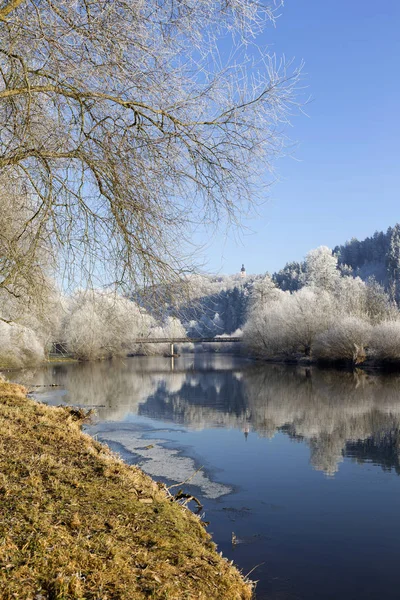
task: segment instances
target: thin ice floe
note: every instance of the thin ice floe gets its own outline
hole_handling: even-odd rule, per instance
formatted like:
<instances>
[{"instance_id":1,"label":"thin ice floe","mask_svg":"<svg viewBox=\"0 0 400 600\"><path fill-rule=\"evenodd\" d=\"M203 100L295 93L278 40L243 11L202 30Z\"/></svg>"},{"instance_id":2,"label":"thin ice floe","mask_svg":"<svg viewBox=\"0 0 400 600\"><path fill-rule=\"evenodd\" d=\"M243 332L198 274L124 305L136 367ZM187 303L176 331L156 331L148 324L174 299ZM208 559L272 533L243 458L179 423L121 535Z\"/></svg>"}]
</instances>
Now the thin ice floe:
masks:
<instances>
[{"instance_id":1,"label":"thin ice floe","mask_svg":"<svg viewBox=\"0 0 400 600\"><path fill-rule=\"evenodd\" d=\"M198 468L193 459L181 455L180 450L163 447L170 440L144 438L139 434L130 430L114 429L99 433L98 439L106 443L111 442L117 443L130 453L138 455L144 459L139 465L145 472L154 477L162 477L174 482L183 482L190 479L189 484L200 488L202 494L207 498L214 499L230 493L232 489L225 485L210 480L206 473L202 469L193 476Z\"/></svg>"}]
</instances>

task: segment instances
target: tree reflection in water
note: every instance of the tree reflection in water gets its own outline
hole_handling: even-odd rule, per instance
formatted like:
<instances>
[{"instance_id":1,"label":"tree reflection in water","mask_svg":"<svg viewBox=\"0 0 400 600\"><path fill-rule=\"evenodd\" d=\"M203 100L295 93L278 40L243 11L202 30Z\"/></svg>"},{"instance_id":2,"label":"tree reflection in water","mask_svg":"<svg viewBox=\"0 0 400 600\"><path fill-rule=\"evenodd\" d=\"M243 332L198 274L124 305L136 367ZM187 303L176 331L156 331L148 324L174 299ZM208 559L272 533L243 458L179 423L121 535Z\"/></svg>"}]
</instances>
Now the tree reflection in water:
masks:
<instances>
[{"instance_id":1,"label":"tree reflection in water","mask_svg":"<svg viewBox=\"0 0 400 600\"><path fill-rule=\"evenodd\" d=\"M259 365L229 356L207 355L187 355L175 360L174 371L166 358L139 358L82 364L64 364L26 373L16 378L29 384L42 385L54 383L68 390L66 395L57 397L54 391L41 393L40 398L82 405L97 406L99 420L120 421L129 413L172 422L196 429L221 427L241 429L245 434L272 437L278 432L283 432L294 440L302 440L310 446L310 462L313 467L333 477L345 455L361 462L369 461L400 473L399 451L400 447L400 375L370 375L362 371L350 372L293 367L265 364Z\"/></svg>"}]
</instances>

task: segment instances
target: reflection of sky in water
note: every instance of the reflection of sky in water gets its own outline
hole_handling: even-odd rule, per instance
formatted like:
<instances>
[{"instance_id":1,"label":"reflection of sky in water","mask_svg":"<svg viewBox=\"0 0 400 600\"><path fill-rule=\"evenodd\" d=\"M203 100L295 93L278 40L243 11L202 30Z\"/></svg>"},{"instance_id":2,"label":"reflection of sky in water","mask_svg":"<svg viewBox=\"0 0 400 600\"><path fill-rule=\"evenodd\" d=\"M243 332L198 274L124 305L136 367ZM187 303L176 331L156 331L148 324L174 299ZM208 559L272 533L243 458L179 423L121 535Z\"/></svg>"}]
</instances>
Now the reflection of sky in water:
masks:
<instances>
[{"instance_id":1,"label":"reflection of sky in water","mask_svg":"<svg viewBox=\"0 0 400 600\"><path fill-rule=\"evenodd\" d=\"M169 484L188 479L199 466L205 466L185 488L203 500L211 531L221 550L246 572L262 562L254 574L259 582L257 600L266 598L354 600L397 599L397 557L400 550L400 520L398 516L398 502L400 498L400 433L400 376L385 376L255 364L250 361L215 355L192 356L176 359L173 372L169 360L158 357L86 364L57 365L18 375L18 379L37 385L59 384L61 388L33 388L38 398L57 404L63 402L97 407L97 421L89 427L90 432L106 442L129 462L138 462L147 472ZM233 548L230 542L233 530L242 543Z\"/></svg>"}]
</instances>

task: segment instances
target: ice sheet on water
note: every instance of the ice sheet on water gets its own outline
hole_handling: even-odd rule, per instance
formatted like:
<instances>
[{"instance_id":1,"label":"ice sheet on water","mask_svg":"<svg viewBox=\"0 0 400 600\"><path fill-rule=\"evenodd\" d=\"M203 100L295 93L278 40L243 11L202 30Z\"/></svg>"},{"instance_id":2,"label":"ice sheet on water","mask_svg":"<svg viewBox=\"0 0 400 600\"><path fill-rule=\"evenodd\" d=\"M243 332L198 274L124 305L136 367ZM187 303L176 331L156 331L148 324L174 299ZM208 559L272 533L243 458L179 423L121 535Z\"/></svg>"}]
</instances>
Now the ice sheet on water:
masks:
<instances>
[{"instance_id":1,"label":"ice sheet on water","mask_svg":"<svg viewBox=\"0 0 400 600\"><path fill-rule=\"evenodd\" d=\"M180 450L163 447L168 440L143 438L141 434L128 429L115 429L103 432L99 434L100 441L117 443L130 453L136 454L145 459L140 465L145 472L154 477L162 477L174 482L182 482L190 479L198 468L193 459L181 455ZM188 484L199 487L203 495L208 498L217 498L229 493L233 490L226 485L212 481L203 470L199 470Z\"/></svg>"}]
</instances>

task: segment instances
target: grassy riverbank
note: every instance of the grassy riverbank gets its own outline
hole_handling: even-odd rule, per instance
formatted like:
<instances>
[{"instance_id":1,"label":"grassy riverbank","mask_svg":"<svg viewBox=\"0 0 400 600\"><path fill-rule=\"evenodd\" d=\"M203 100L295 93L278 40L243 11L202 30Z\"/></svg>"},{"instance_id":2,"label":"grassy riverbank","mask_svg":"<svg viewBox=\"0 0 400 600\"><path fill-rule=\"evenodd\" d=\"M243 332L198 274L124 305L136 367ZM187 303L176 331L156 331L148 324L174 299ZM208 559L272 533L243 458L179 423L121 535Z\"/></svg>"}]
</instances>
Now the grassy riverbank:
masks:
<instances>
[{"instance_id":1,"label":"grassy riverbank","mask_svg":"<svg viewBox=\"0 0 400 600\"><path fill-rule=\"evenodd\" d=\"M79 413L63 408L48 407L26 397L24 388L0 381L0 586L2 600L64 600L68 599L125 600L155 599L172 600L247 600L251 598L251 588L230 563L221 557L199 519L189 511L171 500L164 491L139 469L126 465L100 444L81 432L81 418Z\"/></svg>"}]
</instances>

